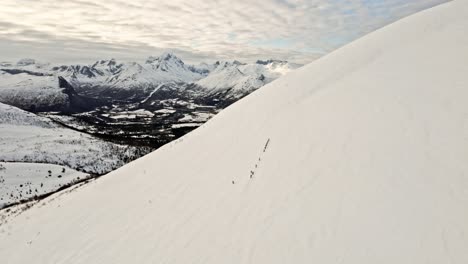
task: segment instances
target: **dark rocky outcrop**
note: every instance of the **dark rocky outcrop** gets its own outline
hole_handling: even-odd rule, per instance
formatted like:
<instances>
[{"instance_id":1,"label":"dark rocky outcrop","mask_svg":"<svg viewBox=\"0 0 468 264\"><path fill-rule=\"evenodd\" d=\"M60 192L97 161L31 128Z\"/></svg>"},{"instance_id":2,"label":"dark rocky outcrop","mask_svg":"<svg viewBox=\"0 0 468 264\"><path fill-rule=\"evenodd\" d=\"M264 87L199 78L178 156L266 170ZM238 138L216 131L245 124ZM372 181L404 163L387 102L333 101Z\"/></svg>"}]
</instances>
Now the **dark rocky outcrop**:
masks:
<instances>
[{"instance_id":1,"label":"dark rocky outcrop","mask_svg":"<svg viewBox=\"0 0 468 264\"><path fill-rule=\"evenodd\" d=\"M61 76L58 77L59 87L63 88L62 92L68 95L69 101L68 106L61 111L65 113L70 113L83 112L90 111L100 106L107 105L111 103L99 99L82 96L78 94L74 88L66 79Z\"/></svg>"}]
</instances>

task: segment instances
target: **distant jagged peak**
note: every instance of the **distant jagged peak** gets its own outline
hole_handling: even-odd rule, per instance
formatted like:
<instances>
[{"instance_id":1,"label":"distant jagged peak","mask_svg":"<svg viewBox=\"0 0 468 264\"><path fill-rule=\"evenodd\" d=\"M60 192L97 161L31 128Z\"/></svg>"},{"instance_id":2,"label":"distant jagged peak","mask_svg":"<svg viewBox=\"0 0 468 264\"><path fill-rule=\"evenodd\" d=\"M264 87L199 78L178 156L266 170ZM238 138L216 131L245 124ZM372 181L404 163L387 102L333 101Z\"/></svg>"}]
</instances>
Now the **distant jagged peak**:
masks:
<instances>
[{"instance_id":1,"label":"distant jagged peak","mask_svg":"<svg viewBox=\"0 0 468 264\"><path fill-rule=\"evenodd\" d=\"M201 63L197 65L187 65L187 67L190 71L203 76L207 76L214 68L214 66L205 63Z\"/></svg>"},{"instance_id":2,"label":"distant jagged peak","mask_svg":"<svg viewBox=\"0 0 468 264\"><path fill-rule=\"evenodd\" d=\"M150 56L146 59L145 64L151 64L159 59L159 57L151 56Z\"/></svg>"},{"instance_id":3,"label":"distant jagged peak","mask_svg":"<svg viewBox=\"0 0 468 264\"><path fill-rule=\"evenodd\" d=\"M256 64L266 65L275 63L280 64L287 64L288 62L288 61L272 59L267 59L269 60L258 60L257 59Z\"/></svg>"},{"instance_id":4,"label":"distant jagged peak","mask_svg":"<svg viewBox=\"0 0 468 264\"><path fill-rule=\"evenodd\" d=\"M237 60L233 60L235 61L216 61L214 65L216 66L214 67L218 69L220 68L235 67L243 65L247 65L246 64L241 62Z\"/></svg>"},{"instance_id":5,"label":"distant jagged peak","mask_svg":"<svg viewBox=\"0 0 468 264\"><path fill-rule=\"evenodd\" d=\"M116 59L112 58L108 60L101 60L100 59L99 64L103 65L108 64L108 62L112 61L116 61L114 60Z\"/></svg>"},{"instance_id":6,"label":"distant jagged peak","mask_svg":"<svg viewBox=\"0 0 468 264\"><path fill-rule=\"evenodd\" d=\"M120 62L119 64L115 58L110 58L112 59L104 60L99 60L95 62L92 66L92 67L107 66L114 66L122 64Z\"/></svg>"},{"instance_id":7,"label":"distant jagged peak","mask_svg":"<svg viewBox=\"0 0 468 264\"><path fill-rule=\"evenodd\" d=\"M148 64L153 64L157 63L159 64L164 62L173 61L180 63L182 65L184 65L184 62L171 51L165 51L167 52L163 52L160 56L149 56L146 61L145 63Z\"/></svg>"},{"instance_id":8,"label":"distant jagged peak","mask_svg":"<svg viewBox=\"0 0 468 264\"><path fill-rule=\"evenodd\" d=\"M246 63L243 63L237 60L235 60L231 63L234 65L239 65L237 66L242 65L246 65Z\"/></svg>"},{"instance_id":9,"label":"distant jagged peak","mask_svg":"<svg viewBox=\"0 0 468 264\"><path fill-rule=\"evenodd\" d=\"M36 64L36 60L28 58L23 58L18 61L16 65L19 66L26 66Z\"/></svg>"},{"instance_id":10,"label":"distant jagged peak","mask_svg":"<svg viewBox=\"0 0 468 264\"><path fill-rule=\"evenodd\" d=\"M111 58L107 63L108 66L113 66L117 64L116 60L113 58Z\"/></svg>"},{"instance_id":11,"label":"distant jagged peak","mask_svg":"<svg viewBox=\"0 0 468 264\"><path fill-rule=\"evenodd\" d=\"M112 75L120 73L125 68L123 63L119 63L116 59L112 58L113 59L106 59L98 60L91 64L81 64L59 65L51 66L50 70L56 73L62 74L74 80L77 78L93 78Z\"/></svg>"},{"instance_id":12,"label":"distant jagged peak","mask_svg":"<svg viewBox=\"0 0 468 264\"><path fill-rule=\"evenodd\" d=\"M167 51L163 52L159 57L162 61L163 60L177 59L181 60L171 51Z\"/></svg>"},{"instance_id":13,"label":"distant jagged peak","mask_svg":"<svg viewBox=\"0 0 468 264\"><path fill-rule=\"evenodd\" d=\"M128 69L133 68L141 70L143 69L143 67L140 63L134 62L130 62L126 63L126 65Z\"/></svg>"},{"instance_id":14,"label":"distant jagged peak","mask_svg":"<svg viewBox=\"0 0 468 264\"><path fill-rule=\"evenodd\" d=\"M0 67L10 67L14 65L10 62L4 61L5 62L0 62Z\"/></svg>"},{"instance_id":15,"label":"distant jagged peak","mask_svg":"<svg viewBox=\"0 0 468 264\"><path fill-rule=\"evenodd\" d=\"M74 67L74 65L69 65L71 66L65 65L56 65L58 66L54 66L50 69L53 71L59 71L61 72L69 70L69 69Z\"/></svg>"},{"instance_id":16,"label":"distant jagged peak","mask_svg":"<svg viewBox=\"0 0 468 264\"><path fill-rule=\"evenodd\" d=\"M116 74L120 72L123 68L124 64L122 63L117 62L117 60L113 58L112 58L108 60L101 60L94 63L91 67L100 75L105 75L104 71L105 72L108 72L112 74Z\"/></svg>"},{"instance_id":17,"label":"distant jagged peak","mask_svg":"<svg viewBox=\"0 0 468 264\"><path fill-rule=\"evenodd\" d=\"M58 76L58 82L59 88L63 88L64 89L63 92L69 95L76 95L75 89L74 88L64 77L60 76Z\"/></svg>"},{"instance_id":18,"label":"distant jagged peak","mask_svg":"<svg viewBox=\"0 0 468 264\"><path fill-rule=\"evenodd\" d=\"M152 56L148 57L148 58L145 63L151 65L152 68L156 70L167 71L168 71L176 69L182 69L187 71L189 70L186 66L184 62L172 52L168 51L170 52L164 52L159 56L158 57Z\"/></svg>"}]
</instances>

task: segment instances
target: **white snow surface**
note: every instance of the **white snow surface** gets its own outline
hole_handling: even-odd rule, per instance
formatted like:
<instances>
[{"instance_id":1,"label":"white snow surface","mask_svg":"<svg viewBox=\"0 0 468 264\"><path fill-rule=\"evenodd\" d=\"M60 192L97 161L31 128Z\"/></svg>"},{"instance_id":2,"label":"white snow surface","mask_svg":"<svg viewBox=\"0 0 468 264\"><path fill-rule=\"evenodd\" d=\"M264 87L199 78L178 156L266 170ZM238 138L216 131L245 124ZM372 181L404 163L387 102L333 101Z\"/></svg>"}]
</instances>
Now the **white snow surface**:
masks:
<instances>
[{"instance_id":1,"label":"white snow surface","mask_svg":"<svg viewBox=\"0 0 468 264\"><path fill-rule=\"evenodd\" d=\"M193 112L189 114L184 114L184 117L181 118L177 121L180 122L205 122L207 121L215 115L216 114L204 112Z\"/></svg>"},{"instance_id":2,"label":"white snow surface","mask_svg":"<svg viewBox=\"0 0 468 264\"><path fill-rule=\"evenodd\" d=\"M4 206L18 201L53 192L63 186L71 183L89 178L89 175L63 166L50 164L28 163L16 162L12 163L6 162L0 162L0 209Z\"/></svg>"},{"instance_id":3,"label":"white snow surface","mask_svg":"<svg viewBox=\"0 0 468 264\"><path fill-rule=\"evenodd\" d=\"M0 101L22 106L27 108L33 105L40 106L61 105L66 104L68 100L68 96L62 92L63 88L59 88L58 77L54 76L36 76L23 73L13 75L0 70Z\"/></svg>"},{"instance_id":4,"label":"white snow surface","mask_svg":"<svg viewBox=\"0 0 468 264\"><path fill-rule=\"evenodd\" d=\"M115 144L98 139L87 134L81 133L58 125L47 118L36 115L11 106L0 103L0 160L11 162L27 162L48 163L62 165L87 172L98 174L106 173L123 165L128 158L134 156L137 148Z\"/></svg>"},{"instance_id":5,"label":"white snow surface","mask_svg":"<svg viewBox=\"0 0 468 264\"><path fill-rule=\"evenodd\" d=\"M256 63L250 64L243 64L235 61L233 62L220 62L207 77L195 82L200 86L210 90L216 91L228 89L233 89L234 92L250 92L257 89L270 82L286 74L299 67L298 65L292 64L285 62L272 62L265 65Z\"/></svg>"},{"instance_id":6,"label":"white snow surface","mask_svg":"<svg viewBox=\"0 0 468 264\"><path fill-rule=\"evenodd\" d=\"M458 0L421 12L368 35L268 85L229 107L192 133L69 194L63 195L41 207L34 207L0 226L0 258L3 263L251 263L334 263L371 264L468 263L468 79L468 1Z\"/></svg>"}]
</instances>

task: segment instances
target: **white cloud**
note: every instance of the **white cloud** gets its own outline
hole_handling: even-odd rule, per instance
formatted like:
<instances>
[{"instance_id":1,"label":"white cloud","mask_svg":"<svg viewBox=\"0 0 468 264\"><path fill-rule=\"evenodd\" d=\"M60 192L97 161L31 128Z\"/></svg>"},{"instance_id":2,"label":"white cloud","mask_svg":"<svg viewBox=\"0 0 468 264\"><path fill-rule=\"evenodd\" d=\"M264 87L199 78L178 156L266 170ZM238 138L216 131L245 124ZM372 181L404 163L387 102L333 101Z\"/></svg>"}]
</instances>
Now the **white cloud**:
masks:
<instances>
[{"instance_id":1,"label":"white cloud","mask_svg":"<svg viewBox=\"0 0 468 264\"><path fill-rule=\"evenodd\" d=\"M177 0L135 0L131 1L121 0L106 1L84 0L2 0L0 4L0 58L4 60L25 57L34 57L42 59L61 60L93 59L105 56L126 59L139 59L145 56L158 53L165 49L171 49L183 54L183 58L192 61L203 59L234 59L251 60L259 58L274 58L287 59L299 62L308 62L314 58L375 29L416 11L447 1L443 0L260 0L193 0L189 1Z\"/></svg>"}]
</instances>

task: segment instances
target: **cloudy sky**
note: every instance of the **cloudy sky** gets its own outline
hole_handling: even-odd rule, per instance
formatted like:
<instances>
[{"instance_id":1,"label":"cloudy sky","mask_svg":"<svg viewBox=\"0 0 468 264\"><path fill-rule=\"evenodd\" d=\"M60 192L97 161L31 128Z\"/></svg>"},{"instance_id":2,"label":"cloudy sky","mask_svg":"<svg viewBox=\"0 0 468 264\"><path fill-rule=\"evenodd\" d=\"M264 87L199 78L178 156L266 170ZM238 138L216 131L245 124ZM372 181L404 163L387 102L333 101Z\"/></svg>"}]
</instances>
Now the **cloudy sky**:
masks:
<instances>
[{"instance_id":1,"label":"cloudy sky","mask_svg":"<svg viewBox=\"0 0 468 264\"><path fill-rule=\"evenodd\" d=\"M94 60L111 57L123 60L141 60L150 55L157 55L165 50L171 50L188 62L211 61L219 59L236 59L246 61L270 58L284 59L305 64L324 54L375 29L415 12L448 1L444 0L182 0L117 0L107 1L85 0L0 0L0 61L14 61L20 58L35 58L42 61L63 62L90 62Z\"/></svg>"}]
</instances>

